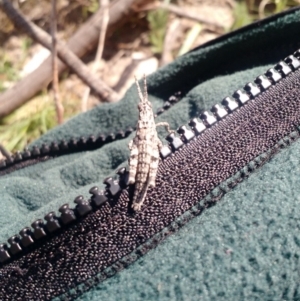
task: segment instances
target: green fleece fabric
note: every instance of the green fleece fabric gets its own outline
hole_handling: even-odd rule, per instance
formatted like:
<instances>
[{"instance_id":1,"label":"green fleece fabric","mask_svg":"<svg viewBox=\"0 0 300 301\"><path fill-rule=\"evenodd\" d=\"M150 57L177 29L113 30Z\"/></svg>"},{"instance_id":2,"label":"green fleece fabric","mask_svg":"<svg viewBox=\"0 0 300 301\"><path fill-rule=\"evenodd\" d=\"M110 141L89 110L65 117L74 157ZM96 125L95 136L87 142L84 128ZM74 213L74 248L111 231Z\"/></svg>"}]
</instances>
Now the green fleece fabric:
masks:
<instances>
[{"instance_id":1,"label":"green fleece fabric","mask_svg":"<svg viewBox=\"0 0 300 301\"><path fill-rule=\"evenodd\" d=\"M233 191L229 193L216 205L197 217L164 242L141 259L122 272L102 283L96 288L78 299L82 301L115 300L123 301L142 300L206 300L262 300L267 301L300 300L299 276L300 262L300 210L299 206L300 196L300 140L288 149L281 152L278 156L241 184Z\"/></svg>"},{"instance_id":2,"label":"green fleece fabric","mask_svg":"<svg viewBox=\"0 0 300 301\"><path fill-rule=\"evenodd\" d=\"M96 185L103 188L103 179L109 175L113 175L118 166L126 166L129 154L128 143L132 139L132 135L125 139L110 143L97 150L69 155L65 156L29 167L0 178L0 185L3 208L8 208L8 212L13 212L14 219L10 214L0 214L0 241L3 241L36 219L42 217L47 213L57 209L63 204L67 202L71 204L77 195L82 195L87 198L90 196L88 192L91 187ZM203 108L209 109L214 104L218 102L224 95L228 95L238 87L242 87L244 83L252 80L258 75L267 70L269 66L255 67L251 70L237 72L233 75L217 77L201 84L190 91L181 101L157 118L157 122L167 120L172 128L176 128L181 125L186 123L190 118L194 117L197 111ZM97 131L97 125L94 130Z\"/></svg>"},{"instance_id":3,"label":"green fleece fabric","mask_svg":"<svg viewBox=\"0 0 300 301\"><path fill-rule=\"evenodd\" d=\"M298 232L300 216L297 204L300 195L299 158L300 142L298 141L280 154L227 195L215 206L206 211L131 266L83 295L80 300L300 300L299 281L300 236ZM200 110L207 109L262 73L279 58L277 50L297 41L300 30L300 10L298 9L263 22L260 26L252 26L208 44L185 55L148 78L149 94L155 110L175 91L184 91L183 99L159 117L156 121L167 121L173 129L184 124ZM0 214L0 242L5 240L33 221L67 202L71 203L78 194L89 197L88 189L95 185L103 187L102 181L120 165L125 166L129 154L127 144L131 137L110 143L96 150L64 156L20 170L0 178L0 191L2 207ZM37 145L73 137L106 134L135 125L137 118L137 93L134 86L119 103L102 105L73 119L48 133L33 144Z\"/></svg>"}]
</instances>

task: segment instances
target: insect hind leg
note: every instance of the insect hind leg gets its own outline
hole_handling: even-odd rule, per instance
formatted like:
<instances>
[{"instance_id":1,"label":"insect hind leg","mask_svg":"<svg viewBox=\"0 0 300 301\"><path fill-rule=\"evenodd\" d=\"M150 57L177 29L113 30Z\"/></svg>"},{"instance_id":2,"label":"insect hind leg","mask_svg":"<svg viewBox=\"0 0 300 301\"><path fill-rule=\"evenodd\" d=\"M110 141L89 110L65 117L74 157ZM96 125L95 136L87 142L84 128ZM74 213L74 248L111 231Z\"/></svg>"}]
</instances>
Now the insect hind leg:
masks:
<instances>
[{"instance_id":1,"label":"insect hind leg","mask_svg":"<svg viewBox=\"0 0 300 301\"><path fill-rule=\"evenodd\" d=\"M151 160L149 168L149 180L148 178L149 187L155 187L155 181L158 168L159 160L159 151L155 152L154 152L151 158Z\"/></svg>"},{"instance_id":2,"label":"insect hind leg","mask_svg":"<svg viewBox=\"0 0 300 301\"><path fill-rule=\"evenodd\" d=\"M129 146L130 151L129 166L129 175L128 184L134 184L137 171L138 157L138 148L136 143L135 140L131 140L128 146Z\"/></svg>"}]
</instances>

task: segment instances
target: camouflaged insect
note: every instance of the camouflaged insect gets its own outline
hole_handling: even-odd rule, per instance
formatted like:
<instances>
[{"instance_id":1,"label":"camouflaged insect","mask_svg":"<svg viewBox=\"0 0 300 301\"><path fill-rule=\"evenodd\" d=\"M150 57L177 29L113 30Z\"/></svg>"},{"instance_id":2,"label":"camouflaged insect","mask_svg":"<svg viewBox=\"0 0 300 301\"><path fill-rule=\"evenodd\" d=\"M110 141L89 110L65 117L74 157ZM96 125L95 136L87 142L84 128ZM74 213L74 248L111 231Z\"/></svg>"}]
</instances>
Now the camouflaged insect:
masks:
<instances>
[{"instance_id":1,"label":"camouflaged insect","mask_svg":"<svg viewBox=\"0 0 300 301\"><path fill-rule=\"evenodd\" d=\"M148 100L146 81L146 77L144 75L144 96L142 93L138 82L136 78L135 79L140 101L138 107L139 113L139 117L137 125L136 135L133 140L130 141L129 146L130 153L129 164L129 177L128 184L135 184L135 187L132 206L133 210L137 211L140 210L146 196L148 188L155 187L155 180L158 168L159 158L159 153L162 146L162 143L158 137L156 129L157 126L165 126L168 132L170 132L168 123L162 122L155 125L154 118L151 104Z\"/></svg>"}]
</instances>

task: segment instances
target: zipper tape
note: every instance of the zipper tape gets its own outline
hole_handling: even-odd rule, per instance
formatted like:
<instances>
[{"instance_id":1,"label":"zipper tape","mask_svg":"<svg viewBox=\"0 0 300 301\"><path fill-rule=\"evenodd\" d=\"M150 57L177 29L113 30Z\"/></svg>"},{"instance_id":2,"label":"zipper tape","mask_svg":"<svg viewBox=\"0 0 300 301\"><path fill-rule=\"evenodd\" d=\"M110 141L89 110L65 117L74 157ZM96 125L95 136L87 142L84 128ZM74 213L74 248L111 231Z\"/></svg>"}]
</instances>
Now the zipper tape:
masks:
<instances>
[{"instance_id":1,"label":"zipper tape","mask_svg":"<svg viewBox=\"0 0 300 301\"><path fill-rule=\"evenodd\" d=\"M77 286L72 288L67 292L53 299L53 301L64 300L73 300L92 288L92 287L113 276L127 267L143 256L149 251L154 248L167 237L177 232L182 227L195 217L201 214L204 210L213 206L227 193L250 176L254 172L281 150L289 146L300 137L300 128L297 128L297 131L293 132L277 143L272 149L256 158L234 176L215 188L200 202L187 211L182 215L161 231L157 233L147 241L139 246L131 253L123 257L98 274L85 281Z\"/></svg>"},{"instance_id":2,"label":"zipper tape","mask_svg":"<svg viewBox=\"0 0 300 301\"><path fill-rule=\"evenodd\" d=\"M255 80L234 93L232 97L226 97L221 104L214 106L211 111L204 112L197 118L192 119L189 124L178 129L179 135L168 135L169 146L165 146L161 152L162 159L159 166L156 188L149 189L142 212L134 213L130 209L133 187L127 185L127 172L124 167L117 171L119 179L105 178L106 190L100 190L96 187L90 188L91 198L86 201L81 195L75 199L76 207L71 209L67 203L59 208L60 217L53 212L48 213L44 220L40 219L20 231L20 235L14 235L8 240L8 244L0 244L1 279L0 300L18 300L18 296L30 296L29 300L46 300L61 294L107 269L148 241L195 205L221 183L235 174L257 156L271 149L283 138L297 128L300 122L300 50L277 64ZM219 197L227 191L221 191Z\"/></svg>"}]
</instances>

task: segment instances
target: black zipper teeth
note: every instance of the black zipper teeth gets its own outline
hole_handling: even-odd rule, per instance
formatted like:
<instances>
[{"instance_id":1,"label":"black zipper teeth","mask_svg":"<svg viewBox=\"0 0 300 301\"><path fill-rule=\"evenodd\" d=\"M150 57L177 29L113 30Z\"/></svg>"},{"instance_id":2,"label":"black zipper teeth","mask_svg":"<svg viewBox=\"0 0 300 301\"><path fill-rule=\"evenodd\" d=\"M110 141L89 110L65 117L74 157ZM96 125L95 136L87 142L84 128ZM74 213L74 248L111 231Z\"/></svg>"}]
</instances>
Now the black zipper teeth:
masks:
<instances>
[{"instance_id":1,"label":"black zipper teeth","mask_svg":"<svg viewBox=\"0 0 300 301\"><path fill-rule=\"evenodd\" d=\"M118 180L111 177L106 178L103 183L107 186L103 191L96 187L92 187L89 191L92 196L88 201L81 196L76 197L74 201L76 204L75 208L69 208L68 204L62 205L58 210L61 214L58 218L53 211L45 215L44 219L38 219L31 224L32 228L28 227L23 228L19 233L21 235L15 235L8 239L9 247L6 243L0 244L0 267L4 264L8 263L35 248L37 243L41 243L47 238L60 233L75 222L80 220L87 216L88 214L97 210L106 202L113 204L117 195L124 189L128 187L127 183L128 173L124 167L117 170ZM205 111L200 115L200 119L194 118L189 122L190 128L184 125L177 130L179 136L171 134L165 139L169 142L169 146L164 146L161 152L162 161L171 156L180 149L196 138L201 139L201 134L205 132L209 128L213 131L215 125L222 120L239 109L271 87L276 85L283 78L300 68L300 49L268 70L265 74L258 76L253 83L249 83L245 85L244 89L237 90L232 97L225 97L221 104L214 105L210 111Z\"/></svg>"},{"instance_id":2,"label":"black zipper teeth","mask_svg":"<svg viewBox=\"0 0 300 301\"><path fill-rule=\"evenodd\" d=\"M206 196L203 203L199 203L194 206L184 214L183 218L174 221L164 229L151 238L146 242L140 245L137 249L118 260L95 276L76 286L71 287L69 291L59 296L56 300L66 301L67 300L73 300L88 291L96 285L113 276L124 269L143 256L149 251L154 248L168 236L172 234L185 225L196 216L200 215L204 210L213 206L227 193L233 189L239 184L249 177L249 175L262 166L276 154L281 150L289 146L300 137L300 128L296 128L296 130L277 143L271 150L252 161L241 171L237 177L230 181L226 181L225 185L217 186L214 191Z\"/></svg>"},{"instance_id":3,"label":"black zipper teeth","mask_svg":"<svg viewBox=\"0 0 300 301\"><path fill-rule=\"evenodd\" d=\"M93 197L85 201L81 195L75 199L77 206L72 209L66 204L60 207L61 217L56 217L54 211L46 215L46 224L41 218L32 224L33 229L28 227L21 230L20 236L16 235L9 239L9 247L5 244L0 244L1 276L3 286L0 290L0 295L6 300L20 300L27 295L31 300L50 299L55 295L72 299L97 282L97 274L101 273L99 281L109 277L129 264L157 244L163 238L154 235L168 226L169 234L187 221L186 214L190 208L192 216L203 210L198 206L194 211L191 207L206 196L212 195L211 199L204 203L204 208L208 207L224 195L228 191L220 183L234 174L244 166L249 167L240 173L237 183L265 162L284 145L279 141L297 127L300 121L299 114L300 108L298 91L300 84L299 76L300 50L290 56L269 70L266 75L271 85L262 91L262 87L267 81L257 83L260 90L256 95L253 85L245 85L251 89L244 94L238 91L233 97L239 105L237 109L238 113L220 117L220 111L214 109L211 114L204 113L199 118L205 122L212 122L206 117L217 116L218 122L210 125L210 129L197 133L197 123L193 119L192 130L198 139L187 139L182 135L187 132L179 129L181 136L169 138L171 153L166 156L163 151L157 179L158 189L151 189L147 195L147 200L142 211L133 216L129 209L133 186L127 187L126 182L127 172L125 168L118 170L119 179L107 178L104 182L107 186L104 191L94 187L89 190ZM260 160L254 159L253 168L250 161L266 151ZM171 222L180 215L182 221L176 224ZM178 137L183 140L183 144L174 144ZM264 123L265 116L270 116L269 122ZM290 134L290 143L297 139ZM233 181L227 188L237 185ZM268 94L262 93L267 89L271 90ZM245 155L240 155L246 146ZM246 101L246 94L252 98ZM218 193L211 190L218 187ZM290 101L290 105L286 106L286 100ZM237 143L232 146L232 138ZM279 79L287 77L281 83ZM222 161L231 159L235 162ZM82 288L75 286L82 283ZM134 251L133 258L129 256ZM42 243L43 249L38 248ZM253 144L248 146L254 138Z\"/></svg>"},{"instance_id":4,"label":"black zipper teeth","mask_svg":"<svg viewBox=\"0 0 300 301\"><path fill-rule=\"evenodd\" d=\"M162 159L165 159L181 148L211 127L231 114L268 89L277 83L283 78L300 67L300 50L297 50L294 54L289 56L268 70L266 73L259 76L255 79L253 83L251 82L245 85L243 89L239 89L233 93L232 97L225 97L220 104L215 104L210 111L204 111L199 117L191 119L187 125L180 126L176 132L180 135L178 136L172 133L165 138L170 144L162 147L160 155Z\"/></svg>"},{"instance_id":5,"label":"black zipper teeth","mask_svg":"<svg viewBox=\"0 0 300 301\"><path fill-rule=\"evenodd\" d=\"M6 174L19 168L22 168L36 163L40 160L47 160L51 158L80 151L92 150L100 147L107 143L128 137L136 128L129 128L125 131L121 130L107 135L100 135L96 136L92 135L88 137L72 138L69 140L62 140L57 142L53 142L49 144L43 144L39 147L34 146L30 149L26 148L21 152L17 152L12 155L7 155L4 159L0 160L0 175ZM181 92L176 92L164 103L162 107L157 110L155 117L160 115L171 107L182 98Z\"/></svg>"}]
</instances>

